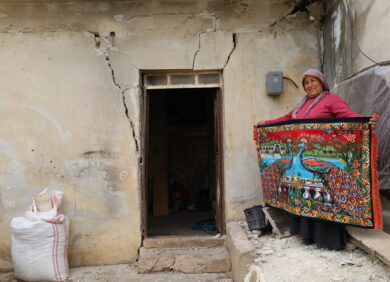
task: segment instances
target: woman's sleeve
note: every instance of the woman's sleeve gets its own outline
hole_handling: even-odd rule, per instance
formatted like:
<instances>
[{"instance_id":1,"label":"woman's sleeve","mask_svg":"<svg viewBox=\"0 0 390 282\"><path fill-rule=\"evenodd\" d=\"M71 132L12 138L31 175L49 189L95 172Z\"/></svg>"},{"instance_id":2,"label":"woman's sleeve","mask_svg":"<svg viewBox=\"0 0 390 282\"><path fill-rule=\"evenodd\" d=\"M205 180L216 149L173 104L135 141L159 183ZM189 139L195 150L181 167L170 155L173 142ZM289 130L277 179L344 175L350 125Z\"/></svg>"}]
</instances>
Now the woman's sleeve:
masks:
<instances>
[{"instance_id":1,"label":"woman's sleeve","mask_svg":"<svg viewBox=\"0 0 390 282\"><path fill-rule=\"evenodd\" d=\"M329 106L332 113L335 117L361 117L363 116L351 110L349 106L346 102L346 101L341 98L341 97L334 95L334 101L331 102Z\"/></svg>"},{"instance_id":2,"label":"woman's sleeve","mask_svg":"<svg viewBox=\"0 0 390 282\"><path fill-rule=\"evenodd\" d=\"M285 115L281 117L274 119L270 120L266 120L265 123L266 124L268 124L280 122L292 120L292 114L294 110L294 109Z\"/></svg>"}]
</instances>

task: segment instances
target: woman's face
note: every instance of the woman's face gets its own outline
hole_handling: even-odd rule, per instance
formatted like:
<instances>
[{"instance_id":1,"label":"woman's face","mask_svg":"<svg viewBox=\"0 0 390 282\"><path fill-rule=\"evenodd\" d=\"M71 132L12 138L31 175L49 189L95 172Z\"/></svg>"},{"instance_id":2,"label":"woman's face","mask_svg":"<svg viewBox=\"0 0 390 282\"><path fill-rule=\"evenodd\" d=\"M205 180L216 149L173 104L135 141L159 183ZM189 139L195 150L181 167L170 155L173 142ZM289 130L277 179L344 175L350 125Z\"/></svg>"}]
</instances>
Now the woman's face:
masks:
<instances>
[{"instance_id":1,"label":"woman's face","mask_svg":"<svg viewBox=\"0 0 390 282\"><path fill-rule=\"evenodd\" d=\"M304 77L303 83L304 89L306 93L309 98L317 97L319 95L323 92L323 86L321 82L317 77L308 75Z\"/></svg>"}]
</instances>

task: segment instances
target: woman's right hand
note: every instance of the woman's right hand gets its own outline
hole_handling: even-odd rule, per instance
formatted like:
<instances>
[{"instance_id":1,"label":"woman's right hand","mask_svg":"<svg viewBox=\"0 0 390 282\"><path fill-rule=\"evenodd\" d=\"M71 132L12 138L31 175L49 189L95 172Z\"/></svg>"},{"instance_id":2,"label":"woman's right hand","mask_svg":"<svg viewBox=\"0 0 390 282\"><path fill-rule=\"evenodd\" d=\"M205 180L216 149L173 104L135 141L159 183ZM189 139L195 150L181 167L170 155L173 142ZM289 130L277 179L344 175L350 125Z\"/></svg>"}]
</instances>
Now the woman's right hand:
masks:
<instances>
[{"instance_id":1,"label":"woman's right hand","mask_svg":"<svg viewBox=\"0 0 390 282\"><path fill-rule=\"evenodd\" d=\"M373 114L369 122L369 123L374 130L375 130L377 126L377 122L380 116L376 114Z\"/></svg>"}]
</instances>

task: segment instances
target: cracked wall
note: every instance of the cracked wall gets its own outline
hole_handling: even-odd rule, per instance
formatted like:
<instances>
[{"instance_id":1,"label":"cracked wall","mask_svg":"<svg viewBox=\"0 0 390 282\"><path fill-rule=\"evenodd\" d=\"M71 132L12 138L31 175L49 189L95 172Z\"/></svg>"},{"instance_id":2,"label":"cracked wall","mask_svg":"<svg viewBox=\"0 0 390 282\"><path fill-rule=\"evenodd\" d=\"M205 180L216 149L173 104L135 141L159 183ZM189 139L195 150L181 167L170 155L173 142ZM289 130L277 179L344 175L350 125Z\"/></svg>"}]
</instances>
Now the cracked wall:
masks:
<instances>
[{"instance_id":1,"label":"cracked wall","mask_svg":"<svg viewBox=\"0 0 390 282\"><path fill-rule=\"evenodd\" d=\"M182 3L149 1L38 3L0 3L0 81L3 92L0 103L3 125L0 129L1 202L0 207L0 269L10 269L10 236L8 225L12 217L20 215L30 203L32 196L47 186L64 191L63 211L71 218L70 235L70 266L123 263L134 261L141 242L140 184L139 155L142 146L140 139L140 107L142 98L140 70L193 70L221 69L223 73L223 120L224 128L225 212L228 220L243 217L243 209L261 202L256 151L252 138L252 125L260 120L274 118L287 112L301 99L304 92L285 80L284 93L279 97L266 96L265 81L267 71L280 70L300 85L300 76L307 67L319 67L318 27L305 12L292 15L293 2L281 0L243 1L210 1L201 0Z\"/></svg>"},{"instance_id":2,"label":"cracked wall","mask_svg":"<svg viewBox=\"0 0 390 282\"><path fill-rule=\"evenodd\" d=\"M243 208L255 204L259 195L258 168L252 140L250 137L251 127L254 122L278 117L288 112L297 104L304 94L300 81L302 73L309 68L318 68L320 63L319 58L318 39L316 26L309 21L307 14L300 13L293 17L290 17L272 27L261 32L251 33L237 33L237 45L224 72L224 84L225 98L224 102L225 118L225 172L227 196L227 214L229 218L235 218L241 215ZM281 70L285 76L291 78L300 86L298 90L290 81L284 81L284 93L278 97L271 97L266 95L265 82L266 72Z\"/></svg>"}]
</instances>

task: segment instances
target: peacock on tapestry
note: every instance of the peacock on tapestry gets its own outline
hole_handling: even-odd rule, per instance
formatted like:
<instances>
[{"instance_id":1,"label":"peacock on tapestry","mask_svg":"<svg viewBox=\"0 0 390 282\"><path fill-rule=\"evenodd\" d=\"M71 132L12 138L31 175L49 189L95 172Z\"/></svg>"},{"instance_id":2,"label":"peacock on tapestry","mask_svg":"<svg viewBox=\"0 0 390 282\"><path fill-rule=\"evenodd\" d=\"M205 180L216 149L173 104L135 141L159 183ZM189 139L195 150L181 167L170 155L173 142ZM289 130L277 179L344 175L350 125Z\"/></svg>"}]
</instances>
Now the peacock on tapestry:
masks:
<instances>
[{"instance_id":1,"label":"peacock on tapestry","mask_svg":"<svg viewBox=\"0 0 390 282\"><path fill-rule=\"evenodd\" d=\"M254 126L254 137L257 147L263 195L263 200L267 205L284 210L294 215L308 217L366 228L382 228L381 210L380 206L376 164L377 150L377 137L369 125L369 117L353 118L311 119L290 121L259 126Z\"/></svg>"}]
</instances>

